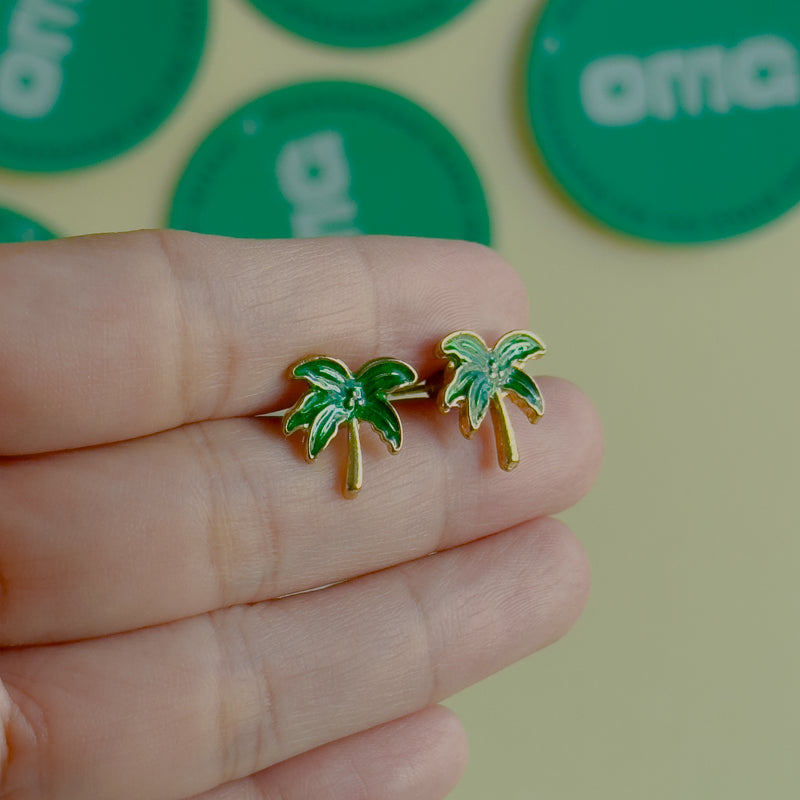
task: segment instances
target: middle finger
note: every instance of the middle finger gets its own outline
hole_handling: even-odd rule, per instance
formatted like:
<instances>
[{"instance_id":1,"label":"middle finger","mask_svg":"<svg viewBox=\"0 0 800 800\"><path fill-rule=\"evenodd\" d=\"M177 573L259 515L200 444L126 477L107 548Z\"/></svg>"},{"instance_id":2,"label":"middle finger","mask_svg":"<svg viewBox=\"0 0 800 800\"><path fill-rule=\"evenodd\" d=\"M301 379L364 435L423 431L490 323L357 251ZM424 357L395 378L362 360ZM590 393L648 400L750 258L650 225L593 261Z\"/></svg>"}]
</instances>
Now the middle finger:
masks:
<instances>
[{"instance_id":1,"label":"middle finger","mask_svg":"<svg viewBox=\"0 0 800 800\"><path fill-rule=\"evenodd\" d=\"M311 466L299 456L300 443L281 437L276 420L238 419L200 423L138 440L77 451L8 460L0 464L0 587L0 644L33 644L86 638L153 625L236 604L256 602L347 579L470 541L535 517L557 513L579 499L593 479L600 456L600 431L590 402L572 385L556 379L540 380L549 408L539 424L531 427L520 414L513 416L523 460L512 474L496 467L492 434L484 429L471 442L461 438L455 418L443 418L428 404L406 404L402 410L406 429L403 452L392 458L375 436L363 436L366 485L357 500L344 500L339 493L344 441L338 441Z\"/></svg>"}]
</instances>

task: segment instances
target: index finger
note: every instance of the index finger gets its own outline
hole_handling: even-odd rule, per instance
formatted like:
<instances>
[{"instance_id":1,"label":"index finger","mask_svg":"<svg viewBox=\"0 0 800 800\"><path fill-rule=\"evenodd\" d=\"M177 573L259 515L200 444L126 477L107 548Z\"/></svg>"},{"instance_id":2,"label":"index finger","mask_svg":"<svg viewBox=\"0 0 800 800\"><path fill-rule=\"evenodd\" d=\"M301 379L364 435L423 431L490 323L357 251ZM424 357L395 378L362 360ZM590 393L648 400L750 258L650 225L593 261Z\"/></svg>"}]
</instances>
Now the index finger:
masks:
<instances>
[{"instance_id":1,"label":"index finger","mask_svg":"<svg viewBox=\"0 0 800 800\"><path fill-rule=\"evenodd\" d=\"M527 324L527 300L520 279L508 264L486 247L463 242L392 237L265 241L231 239L170 231L149 231L0 246L0 455L10 455L61 450L133 438L197 421L255 414L281 407L291 399L286 368L309 353L334 355L355 367L372 358L386 356L410 361L424 377L436 368L432 346L451 330L469 328L491 338Z\"/></svg>"}]
</instances>

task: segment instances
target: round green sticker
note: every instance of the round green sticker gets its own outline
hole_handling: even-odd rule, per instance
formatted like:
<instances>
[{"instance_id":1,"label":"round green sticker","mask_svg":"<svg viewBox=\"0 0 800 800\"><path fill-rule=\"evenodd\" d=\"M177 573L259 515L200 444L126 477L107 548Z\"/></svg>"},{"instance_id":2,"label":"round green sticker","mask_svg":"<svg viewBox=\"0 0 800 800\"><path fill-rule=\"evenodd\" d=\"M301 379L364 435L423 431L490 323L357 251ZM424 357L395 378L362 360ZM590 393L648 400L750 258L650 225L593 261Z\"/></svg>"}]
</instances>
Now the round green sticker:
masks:
<instances>
[{"instance_id":1,"label":"round green sticker","mask_svg":"<svg viewBox=\"0 0 800 800\"><path fill-rule=\"evenodd\" d=\"M372 86L342 82L319 82L294 85L262 96L234 113L205 140L190 162L176 190L170 226L199 232L258 238L311 237L331 235L392 234L489 241L489 216L480 181L467 155L451 133L429 113L399 95Z\"/></svg>"},{"instance_id":2,"label":"round green sticker","mask_svg":"<svg viewBox=\"0 0 800 800\"><path fill-rule=\"evenodd\" d=\"M277 23L297 34L322 43L346 47L366 47L388 45L417 37L447 22L468 6L473 0L367 0L257 0L251 0L256 7Z\"/></svg>"},{"instance_id":3,"label":"round green sticker","mask_svg":"<svg viewBox=\"0 0 800 800\"><path fill-rule=\"evenodd\" d=\"M94 2L90 0L0 0L0 166L27 171L59 171L97 163L128 149L149 135L172 111L192 80L203 48L208 13L207 0L137 0L133 2Z\"/></svg>"},{"instance_id":4,"label":"round green sticker","mask_svg":"<svg viewBox=\"0 0 800 800\"><path fill-rule=\"evenodd\" d=\"M795 0L737 3L726 0L678 0L632 3L628 0L550 0L536 32L528 65L528 104L532 128L546 163L569 194L585 209L612 227L641 237L668 242L710 241L743 233L776 218L800 201L800 4Z\"/></svg>"},{"instance_id":5,"label":"round green sticker","mask_svg":"<svg viewBox=\"0 0 800 800\"><path fill-rule=\"evenodd\" d=\"M0 207L0 243L10 243L54 239L56 235L38 223L9 209Z\"/></svg>"}]
</instances>

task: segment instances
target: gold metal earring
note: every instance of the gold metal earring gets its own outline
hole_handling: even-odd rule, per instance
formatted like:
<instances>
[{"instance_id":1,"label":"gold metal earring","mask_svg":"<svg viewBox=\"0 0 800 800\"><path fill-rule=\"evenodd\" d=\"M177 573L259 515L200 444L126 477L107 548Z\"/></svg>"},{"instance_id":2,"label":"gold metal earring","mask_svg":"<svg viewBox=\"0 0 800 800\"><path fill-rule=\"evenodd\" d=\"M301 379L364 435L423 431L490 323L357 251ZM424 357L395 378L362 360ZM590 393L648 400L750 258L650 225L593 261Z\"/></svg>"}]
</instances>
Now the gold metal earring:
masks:
<instances>
[{"instance_id":1,"label":"gold metal earring","mask_svg":"<svg viewBox=\"0 0 800 800\"><path fill-rule=\"evenodd\" d=\"M504 470L511 470L518 464L520 459L517 443L504 400L508 398L523 410L531 423L536 423L544 413L544 400L536 382L520 368L528 360L539 358L545 354L545 345L532 332L516 330L505 334L491 349L479 335L468 331L456 331L445 337L437 347L437 355L448 360L443 383L437 399L439 409L444 413L458 407L461 433L467 438L471 437L489 413L493 424L499 464Z\"/></svg>"},{"instance_id":2,"label":"gold metal earring","mask_svg":"<svg viewBox=\"0 0 800 800\"><path fill-rule=\"evenodd\" d=\"M347 497L355 497L363 485L363 467L359 431L360 422L368 422L392 453L397 453L402 447L402 424L393 404L393 393L414 386L418 381L417 373L410 365L394 359L380 358L367 362L354 375L341 360L324 356L314 356L302 360L291 369L292 378L305 380L310 386L283 418L283 431L287 436L300 429L306 429L306 459L312 462L332 441L341 425L346 425L348 430L348 466L344 492Z\"/></svg>"}]
</instances>

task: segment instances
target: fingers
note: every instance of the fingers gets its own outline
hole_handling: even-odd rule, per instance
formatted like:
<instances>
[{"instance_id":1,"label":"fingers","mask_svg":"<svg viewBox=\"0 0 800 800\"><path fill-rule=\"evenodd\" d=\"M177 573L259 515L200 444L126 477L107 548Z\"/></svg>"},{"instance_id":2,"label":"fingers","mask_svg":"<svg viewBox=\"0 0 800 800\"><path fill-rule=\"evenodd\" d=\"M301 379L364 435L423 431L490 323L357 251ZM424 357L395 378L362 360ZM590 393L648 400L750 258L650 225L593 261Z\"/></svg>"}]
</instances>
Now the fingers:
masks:
<instances>
[{"instance_id":1,"label":"fingers","mask_svg":"<svg viewBox=\"0 0 800 800\"><path fill-rule=\"evenodd\" d=\"M285 374L292 363L310 354L332 354L355 366L380 355L408 360L424 374L434 369L433 346L450 329L470 327L491 337L527 323L526 295L515 272L489 249L466 243L381 237L295 241L251 241L173 232L142 232L0 247L0 454L9 455L67 449L142 436L193 421L251 414L285 405L291 391Z\"/></svg>"},{"instance_id":2,"label":"fingers","mask_svg":"<svg viewBox=\"0 0 800 800\"><path fill-rule=\"evenodd\" d=\"M444 417L429 403L403 405L406 441L401 455L394 456L366 430L363 436L366 486L356 501L343 500L340 489L345 454L334 446L311 466L297 452L302 445L282 438L277 420L231 420L188 426L156 436L112 446L9 461L0 467L0 571L3 593L0 605L0 643L27 644L85 638L161 623L230 605L260 601L347 579L463 543L532 518L557 513L575 503L590 486L601 462L602 436L596 414L588 399L571 384L553 378L540 381L548 406L547 414L534 427L515 409L510 410L522 453L521 463L512 474L497 468L494 438L488 429L468 441L461 436L455 414Z\"/></svg>"},{"instance_id":3,"label":"fingers","mask_svg":"<svg viewBox=\"0 0 800 800\"><path fill-rule=\"evenodd\" d=\"M585 603L589 572L581 546L557 520L539 520L464 546L316 592L250 606L242 606L154 628L78 643L9 651L0 655L0 669L11 703L4 732L10 756L0 770L5 793L20 800L129 799L187 797L246 776L317 747L422 709L555 640L569 628Z\"/></svg>"},{"instance_id":4,"label":"fingers","mask_svg":"<svg viewBox=\"0 0 800 800\"><path fill-rule=\"evenodd\" d=\"M434 706L406 717L312 750L254 775L212 790L191 800L306 800L310 798L330 800L443 800L456 786L466 765L467 743L463 727L455 715L444 707Z\"/></svg>"}]
</instances>

